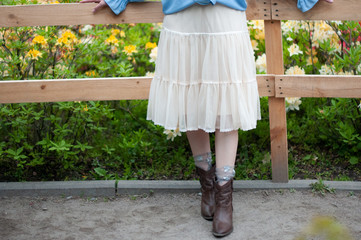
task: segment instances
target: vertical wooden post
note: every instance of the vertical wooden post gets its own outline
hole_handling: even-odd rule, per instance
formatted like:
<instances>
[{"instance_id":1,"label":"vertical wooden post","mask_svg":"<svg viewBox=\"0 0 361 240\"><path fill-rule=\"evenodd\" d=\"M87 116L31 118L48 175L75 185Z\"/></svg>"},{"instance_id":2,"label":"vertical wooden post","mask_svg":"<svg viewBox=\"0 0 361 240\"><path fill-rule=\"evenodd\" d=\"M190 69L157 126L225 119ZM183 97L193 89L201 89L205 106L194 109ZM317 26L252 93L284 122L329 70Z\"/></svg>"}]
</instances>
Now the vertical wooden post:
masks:
<instances>
[{"instance_id":1,"label":"vertical wooden post","mask_svg":"<svg viewBox=\"0 0 361 240\"><path fill-rule=\"evenodd\" d=\"M285 99L281 98L269 97L269 112L270 128L271 150L272 172L272 178L274 182L288 182L288 158L287 135L286 108L285 110ZM277 20L265 20L265 27L266 50L267 62L267 74L273 74L282 75L284 74L283 59L282 34L281 25L281 21Z\"/></svg>"}]
</instances>

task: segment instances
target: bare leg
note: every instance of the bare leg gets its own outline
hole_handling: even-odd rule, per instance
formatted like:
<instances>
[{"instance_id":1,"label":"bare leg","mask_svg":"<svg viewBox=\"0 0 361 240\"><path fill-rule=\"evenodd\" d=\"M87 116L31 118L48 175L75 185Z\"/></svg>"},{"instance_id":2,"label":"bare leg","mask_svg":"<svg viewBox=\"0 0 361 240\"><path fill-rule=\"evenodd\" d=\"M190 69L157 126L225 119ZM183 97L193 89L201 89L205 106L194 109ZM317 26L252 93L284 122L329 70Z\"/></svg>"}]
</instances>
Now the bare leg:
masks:
<instances>
[{"instance_id":1,"label":"bare leg","mask_svg":"<svg viewBox=\"0 0 361 240\"><path fill-rule=\"evenodd\" d=\"M218 171L218 176L232 177L233 172L235 164L235 160L237 151L238 141L238 130L233 131L229 132L221 132L218 130L216 131L215 140L216 163L216 175ZM226 168L230 167L231 172L224 171L226 166ZM227 181L220 181L219 184L224 185Z\"/></svg>"},{"instance_id":2,"label":"bare leg","mask_svg":"<svg viewBox=\"0 0 361 240\"><path fill-rule=\"evenodd\" d=\"M191 147L192 153L194 157L198 156L202 156L203 162L196 162L197 167L201 168L206 171L209 170L209 165L206 159L210 153L211 152L210 147L210 145L209 134L202 130L199 130L195 131L188 131L186 134Z\"/></svg>"}]
</instances>

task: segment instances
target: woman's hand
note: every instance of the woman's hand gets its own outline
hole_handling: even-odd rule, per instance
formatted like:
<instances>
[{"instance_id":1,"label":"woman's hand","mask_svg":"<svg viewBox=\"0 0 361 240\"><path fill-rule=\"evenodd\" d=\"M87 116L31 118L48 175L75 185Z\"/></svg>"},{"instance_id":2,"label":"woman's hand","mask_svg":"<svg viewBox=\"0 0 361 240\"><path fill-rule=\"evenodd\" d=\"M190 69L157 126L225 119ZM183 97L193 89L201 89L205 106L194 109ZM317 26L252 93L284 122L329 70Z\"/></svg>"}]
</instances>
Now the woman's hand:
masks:
<instances>
[{"instance_id":1,"label":"woman's hand","mask_svg":"<svg viewBox=\"0 0 361 240\"><path fill-rule=\"evenodd\" d=\"M93 9L93 13L95 13L99 10L103 8L108 6L106 2L103 0L83 0L79 2L82 3L98 3L98 5Z\"/></svg>"}]
</instances>

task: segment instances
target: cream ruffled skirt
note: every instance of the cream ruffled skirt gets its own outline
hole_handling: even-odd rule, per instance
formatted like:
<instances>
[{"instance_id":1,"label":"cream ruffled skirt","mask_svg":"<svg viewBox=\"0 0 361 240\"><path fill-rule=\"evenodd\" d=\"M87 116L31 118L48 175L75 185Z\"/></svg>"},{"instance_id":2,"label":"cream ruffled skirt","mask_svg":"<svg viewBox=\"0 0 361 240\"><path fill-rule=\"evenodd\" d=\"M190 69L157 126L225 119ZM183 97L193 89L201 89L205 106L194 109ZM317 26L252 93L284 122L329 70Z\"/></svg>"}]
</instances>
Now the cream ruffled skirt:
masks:
<instances>
[{"instance_id":1,"label":"cream ruffled skirt","mask_svg":"<svg viewBox=\"0 0 361 240\"><path fill-rule=\"evenodd\" d=\"M246 15L244 11L238 11L219 4L205 6L195 5L181 12L165 16L159 43L155 74L150 90L147 119L170 130L178 129L183 132L201 129L207 132L213 132L217 129L224 132L240 129L245 130L255 129L260 116L260 105L254 56L247 27Z\"/></svg>"}]
</instances>

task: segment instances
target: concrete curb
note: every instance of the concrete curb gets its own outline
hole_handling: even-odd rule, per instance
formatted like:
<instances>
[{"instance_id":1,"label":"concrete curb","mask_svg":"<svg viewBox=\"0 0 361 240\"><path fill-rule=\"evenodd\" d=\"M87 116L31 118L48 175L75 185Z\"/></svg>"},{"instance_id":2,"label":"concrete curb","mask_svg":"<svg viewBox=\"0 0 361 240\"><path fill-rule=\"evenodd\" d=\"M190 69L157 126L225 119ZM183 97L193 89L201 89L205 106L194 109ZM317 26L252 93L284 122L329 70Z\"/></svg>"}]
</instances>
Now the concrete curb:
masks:
<instances>
[{"instance_id":1,"label":"concrete curb","mask_svg":"<svg viewBox=\"0 0 361 240\"><path fill-rule=\"evenodd\" d=\"M92 196L114 196L117 194L127 194L134 195L154 193L188 193L200 191L200 186L198 181L175 181L171 180L165 181L140 180L128 181L119 181L116 188L116 181L113 180L109 181L75 181L53 182L0 182L0 197L5 196ZM291 180L287 183L275 183L265 180L252 180L242 181L238 180L234 182L234 191L247 190L262 190L293 189L297 190L306 189L311 189L310 184L318 181L316 180ZM344 182L324 181L324 184L336 190L345 191L361 191L361 182Z\"/></svg>"},{"instance_id":2,"label":"concrete curb","mask_svg":"<svg viewBox=\"0 0 361 240\"><path fill-rule=\"evenodd\" d=\"M56 181L52 182L0 182L0 196L58 196L60 195L69 196L73 195L78 196L114 196L115 190L115 181Z\"/></svg>"}]
</instances>

